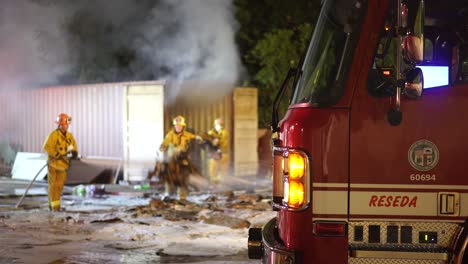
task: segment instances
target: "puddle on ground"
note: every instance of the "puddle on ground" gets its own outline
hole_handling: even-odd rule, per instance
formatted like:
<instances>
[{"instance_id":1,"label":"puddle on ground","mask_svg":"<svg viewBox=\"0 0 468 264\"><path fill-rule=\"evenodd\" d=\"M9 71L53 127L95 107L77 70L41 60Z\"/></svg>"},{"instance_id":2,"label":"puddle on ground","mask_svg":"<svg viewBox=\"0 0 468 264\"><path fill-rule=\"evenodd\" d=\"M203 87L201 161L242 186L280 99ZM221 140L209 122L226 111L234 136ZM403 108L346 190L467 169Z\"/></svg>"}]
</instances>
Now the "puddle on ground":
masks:
<instances>
[{"instance_id":1,"label":"puddle on ground","mask_svg":"<svg viewBox=\"0 0 468 264\"><path fill-rule=\"evenodd\" d=\"M35 217L19 217L21 221L17 220L14 216L0 218L0 263L51 263L55 264L64 263L88 263L92 264L111 263L233 263L258 263L260 262L248 259L246 250L247 236L242 232L227 234L226 230L219 233L230 238L245 240L245 249L223 237L215 237L216 227L205 226L205 230L196 230L199 224L195 223L191 225L187 222L166 222L160 219L160 223L155 223L151 226L138 224L108 223L80 224L76 221L70 221L68 214L59 215L40 212L35 212ZM121 238L111 237L99 231L113 229ZM132 233L136 230L143 234L149 234L147 238ZM216 249L223 240L224 252ZM157 240L171 240L171 243L161 243ZM238 249L227 250L231 245ZM147 240L138 241L139 238ZM212 253L217 250L218 254ZM188 236L183 234L188 232Z\"/></svg>"},{"instance_id":2,"label":"puddle on ground","mask_svg":"<svg viewBox=\"0 0 468 264\"><path fill-rule=\"evenodd\" d=\"M65 211L53 213L48 211L47 195L29 196L25 199L22 208L13 208L20 197L0 197L0 214L0 263L153 263L206 263L210 264L225 263L259 263L259 260L249 260L247 256L247 247L248 227L263 225L276 214L271 209L271 203L266 197L269 193L247 193L243 191L202 192L190 194L187 201L180 201L171 197L161 197L159 193L135 192L136 191L119 193L118 187L110 186L106 190L117 189L104 195L90 196L62 195L62 204ZM47 191L41 187L36 192Z\"/></svg>"},{"instance_id":3,"label":"puddle on ground","mask_svg":"<svg viewBox=\"0 0 468 264\"><path fill-rule=\"evenodd\" d=\"M30 188L28 191L27 195L47 195L48 193L48 192L47 188ZM24 195L26 188L15 188L14 190L14 194L20 196Z\"/></svg>"},{"instance_id":4,"label":"puddle on ground","mask_svg":"<svg viewBox=\"0 0 468 264\"><path fill-rule=\"evenodd\" d=\"M112 263L140 264L151 263L186 263L188 264L193 263L216 264L226 263L227 264L250 264L259 263L259 260L249 260L247 257L247 252L240 252L239 254L228 256L215 256L211 257L197 256L169 256L161 255L156 249L147 249L145 250L136 250L121 252L122 251L81 252L78 254L50 262L50 264L58 264L81 263L91 264Z\"/></svg>"}]
</instances>

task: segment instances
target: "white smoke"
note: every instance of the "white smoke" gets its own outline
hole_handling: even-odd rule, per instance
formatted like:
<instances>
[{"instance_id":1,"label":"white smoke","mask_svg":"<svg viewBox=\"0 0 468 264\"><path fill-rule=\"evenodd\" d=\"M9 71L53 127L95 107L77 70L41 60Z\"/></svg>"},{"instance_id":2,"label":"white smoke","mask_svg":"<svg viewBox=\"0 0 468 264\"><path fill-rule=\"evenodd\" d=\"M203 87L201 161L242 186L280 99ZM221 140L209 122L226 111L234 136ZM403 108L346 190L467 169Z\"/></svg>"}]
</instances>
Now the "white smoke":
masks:
<instances>
[{"instance_id":1,"label":"white smoke","mask_svg":"<svg viewBox=\"0 0 468 264\"><path fill-rule=\"evenodd\" d=\"M179 0L163 0L159 6L151 10L150 18L141 29L141 35L145 37L135 43L144 56L150 59L154 65L164 66L163 70L169 71L164 78L176 81L174 87L179 89L172 91L172 95L177 95L180 89L179 82L186 81L183 93L188 93L192 96L206 96L207 91L216 92L232 85L237 81L240 63L234 40L235 28L233 27L235 23L233 15L231 1L207 0L193 0L189 1Z\"/></svg>"},{"instance_id":2,"label":"white smoke","mask_svg":"<svg viewBox=\"0 0 468 264\"><path fill-rule=\"evenodd\" d=\"M22 108L31 106L21 105L21 96L11 91L47 86L102 82L139 81L144 80L167 80L169 85L169 103L180 94L193 100L200 100L224 95L231 91L236 84L241 66L234 38L236 27L231 0L83 0L79 1L47 0L0 0L0 141L7 141L15 130L4 124L12 124ZM5 100L14 100L17 109L2 109ZM122 53L131 60L123 67L116 55ZM8 97L1 95L8 90Z\"/></svg>"},{"instance_id":3,"label":"white smoke","mask_svg":"<svg viewBox=\"0 0 468 264\"><path fill-rule=\"evenodd\" d=\"M103 81L110 82L155 79L171 81L174 90L169 92L174 96L179 93L184 81L190 80L189 91L204 94L214 88L218 90L222 88L232 89L238 79L240 67L240 61L234 40L235 26L231 0L162 0L158 1L130 0L59 1L55 0L0 0L0 33L2 37L0 41L0 89L15 87L19 88L36 87L47 85L64 85L77 83ZM127 68L123 70L114 55L122 50L130 52L133 57ZM95 73L94 79L83 77L83 73Z\"/></svg>"},{"instance_id":4,"label":"white smoke","mask_svg":"<svg viewBox=\"0 0 468 264\"><path fill-rule=\"evenodd\" d=\"M12 0L2 0L0 6L0 60L1 64L0 69L0 89L25 88L43 85L46 84L57 83L58 77L64 74L70 69L68 59L68 50L65 35L60 26L66 15L58 10L57 6L39 6L22 0L18 1ZM47 42L40 41L47 38Z\"/></svg>"}]
</instances>

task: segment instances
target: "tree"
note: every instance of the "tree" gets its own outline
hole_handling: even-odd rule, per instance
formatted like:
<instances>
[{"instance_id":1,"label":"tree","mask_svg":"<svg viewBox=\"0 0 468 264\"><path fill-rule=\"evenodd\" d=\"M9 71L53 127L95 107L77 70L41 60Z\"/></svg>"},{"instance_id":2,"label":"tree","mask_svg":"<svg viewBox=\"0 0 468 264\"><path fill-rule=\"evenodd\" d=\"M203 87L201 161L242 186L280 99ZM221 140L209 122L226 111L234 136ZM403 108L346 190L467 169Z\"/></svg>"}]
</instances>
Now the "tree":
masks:
<instances>
[{"instance_id":1,"label":"tree","mask_svg":"<svg viewBox=\"0 0 468 264\"><path fill-rule=\"evenodd\" d=\"M259 127L270 127L272 105L277 92L289 69L297 67L301 56L305 49L309 39L312 28L311 24L305 23L299 26L298 33L288 29L275 29L272 33L267 33L247 55L247 60L260 65L260 68L253 77L253 81L259 86L259 110Z\"/></svg>"},{"instance_id":2,"label":"tree","mask_svg":"<svg viewBox=\"0 0 468 264\"><path fill-rule=\"evenodd\" d=\"M312 1L308 0L299 0L292 2L284 0L258 0L254 1L244 0L235 0L236 17L241 25L236 38L242 55L242 60L247 70L248 75L245 79L244 83L255 86L259 89L259 127L269 127L271 119L271 108L278 89L286 75L289 68L296 67L305 50L311 35L314 23L317 18L319 9L319 0Z\"/></svg>"}]
</instances>

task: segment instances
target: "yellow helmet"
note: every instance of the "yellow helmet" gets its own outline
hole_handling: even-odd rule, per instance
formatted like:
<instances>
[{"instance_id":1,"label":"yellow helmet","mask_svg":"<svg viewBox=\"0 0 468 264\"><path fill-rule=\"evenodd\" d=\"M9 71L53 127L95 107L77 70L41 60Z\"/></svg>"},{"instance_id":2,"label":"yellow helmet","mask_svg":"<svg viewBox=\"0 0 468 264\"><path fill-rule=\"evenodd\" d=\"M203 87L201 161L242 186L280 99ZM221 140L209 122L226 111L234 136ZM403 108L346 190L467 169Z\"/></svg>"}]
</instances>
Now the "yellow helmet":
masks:
<instances>
[{"instance_id":1,"label":"yellow helmet","mask_svg":"<svg viewBox=\"0 0 468 264\"><path fill-rule=\"evenodd\" d=\"M223 126L224 123L222 118L216 118L214 121L214 125L219 125Z\"/></svg>"},{"instance_id":2,"label":"yellow helmet","mask_svg":"<svg viewBox=\"0 0 468 264\"><path fill-rule=\"evenodd\" d=\"M185 119L183 116L179 115L180 116L176 116L173 120L173 124L174 126L176 125L180 125L185 127L186 126Z\"/></svg>"}]
</instances>

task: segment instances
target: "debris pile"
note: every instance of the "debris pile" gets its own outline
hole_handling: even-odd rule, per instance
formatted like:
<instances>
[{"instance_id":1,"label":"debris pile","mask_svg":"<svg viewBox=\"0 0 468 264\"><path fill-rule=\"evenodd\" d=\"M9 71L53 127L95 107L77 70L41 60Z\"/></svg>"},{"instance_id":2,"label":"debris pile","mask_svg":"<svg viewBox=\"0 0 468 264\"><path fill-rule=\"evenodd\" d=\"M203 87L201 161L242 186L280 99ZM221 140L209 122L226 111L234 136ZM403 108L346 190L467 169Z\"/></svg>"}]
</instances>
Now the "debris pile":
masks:
<instances>
[{"instance_id":1,"label":"debris pile","mask_svg":"<svg viewBox=\"0 0 468 264\"><path fill-rule=\"evenodd\" d=\"M115 255L121 255L120 260L130 256L141 257L143 262L165 259L169 261L178 260L187 263L187 259L196 259L199 263L209 259L216 259L223 262L229 259L242 260L246 259L248 227L261 227L276 214L271 209L270 192L223 191L191 193L186 201L158 195L154 188L137 189L133 188L114 190L118 187L108 185L104 186L97 185L92 187L88 186L80 186L63 197L64 211L51 214L47 209L46 197L36 196L27 198L31 209L0 211L0 231L2 235L0 241L8 253L0 260L13 259L19 262L34 261L34 255L49 252L45 258L51 262L58 259L64 263L68 261L86 263L92 255L98 254L103 263L119 260Z\"/></svg>"}]
</instances>

